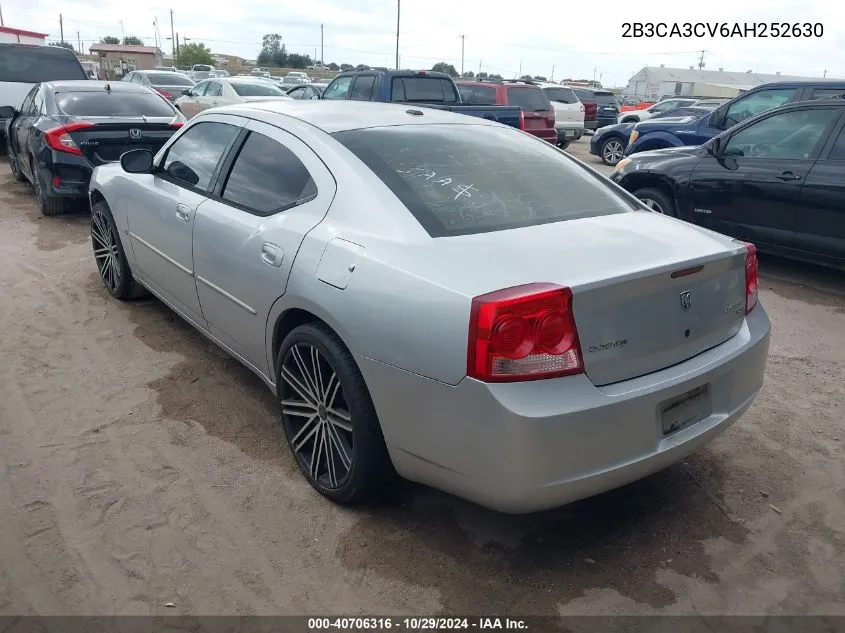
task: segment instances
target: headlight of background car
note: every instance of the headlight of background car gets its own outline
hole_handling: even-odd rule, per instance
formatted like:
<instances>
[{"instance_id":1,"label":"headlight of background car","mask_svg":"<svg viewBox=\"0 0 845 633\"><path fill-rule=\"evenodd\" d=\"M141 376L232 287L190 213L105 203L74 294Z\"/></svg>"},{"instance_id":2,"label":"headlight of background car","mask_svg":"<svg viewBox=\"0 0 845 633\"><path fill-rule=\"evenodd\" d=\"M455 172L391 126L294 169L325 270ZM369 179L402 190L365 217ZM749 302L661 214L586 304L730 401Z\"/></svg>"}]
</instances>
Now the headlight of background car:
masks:
<instances>
[{"instance_id":1,"label":"headlight of background car","mask_svg":"<svg viewBox=\"0 0 845 633\"><path fill-rule=\"evenodd\" d=\"M632 159L629 157L621 159L614 168L614 172L619 170L631 163Z\"/></svg>"},{"instance_id":2,"label":"headlight of background car","mask_svg":"<svg viewBox=\"0 0 845 633\"><path fill-rule=\"evenodd\" d=\"M635 129L633 130L632 130L629 137L628 144L629 145L633 144L639 136L639 132Z\"/></svg>"}]
</instances>

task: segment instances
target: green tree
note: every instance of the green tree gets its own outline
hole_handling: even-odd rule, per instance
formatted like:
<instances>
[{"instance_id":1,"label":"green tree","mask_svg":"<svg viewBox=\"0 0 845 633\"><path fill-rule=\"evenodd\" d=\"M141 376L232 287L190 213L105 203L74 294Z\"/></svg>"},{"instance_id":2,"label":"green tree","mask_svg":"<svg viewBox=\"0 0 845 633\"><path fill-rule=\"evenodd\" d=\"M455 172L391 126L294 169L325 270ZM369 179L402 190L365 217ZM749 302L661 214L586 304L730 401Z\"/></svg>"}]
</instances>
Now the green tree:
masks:
<instances>
[{"instance_id":1,"label":"green tree","mask_svg":"<svg viewBox=\"0 0 845 633\"><path fill-rule=\"evenodd\" d=\"M332 62L327 65L328 69L334 71L338 71L340 68L337 63Z\"/></svg>"},{"instance_id":2,"label":"green tree","mask_svg":"<svg viewBox=\"0 0 845 633\"><path fill-rule=\"evenodd\" d=\"M485 72L479 72L477 75L478 78L488 78L488 74Z\"/></svg>"},{"instance_id":3,"label":"green tree","mask_svg":"<svg viewBox=\"0 0 845 633\"><path fill-rule=\"evenodd\" d=\"M106 36L101 39L101 43L106 44L116 45L120 44L120 40L118 37L112 36Z\"/></svg>"},{"instance_id":4,"label":"green tree","mask_svg":"<svg viewBox=\"0 0 845 633\"><path fill-rule=\"evenodd\" d=\"M306 66L312 65L312 61L309 55L304 55L297 53L292 53L287 56L287 67L291 68L300 69L304 69L308 67Z\"/></svg>"},{"instance_id":5,"label":"green tree","mask_svg":"<svg viewBox=\"0 0 845 633\"><path fill-rule=\"evenodd\" d=\"M123 40L123 44L125 45L144 46L144 42L139 38L135 36L126 36Z\"/></svg>"},{"instance_id":6,"label":"green tree","mask_svg":"<svg viewBox=\"0 0 845 633\"><path fill-rule=\"evenodd\" d=\"M501 80L504 78L501 75L497 74L490 74L488 78L490 79Z\"/></svg>"},{"instance_id":7,"label":"green tree","mask_svg":"<svg viewBox=\"0 0 845 633\"><path fill-rule=\"evenodd\" d=\"M280 34L276 33L271 33L263 36L262 41L262 48L256 60L260 66L284 66L287 60L286 50Z\"/></svg>"},{"instance_id":8,"label":"green tree","mask_svg":"<svg viewBox=\"0 0 845 633\"><path fill-rule=\"evenodd\" d=\"M213 57L209 48L203 43L197 43L191 42L180 47L178 55L180 65L191 66L195 64L213 64Z\"/></svg>"},{"instance_id":9,"label":"green tree","mask_svg":"<svg viewBox=\"0 0 845 633\"><path fill-rule=\"evenodd\" d=\"M359 71L366 70L370 69L369 68L369 66L365 64L360 64L356 66L355 65L355 69Z\"/></svg>"},{"instance_id":10,"label":"green tree","mask_svg":"<svg viewBox=\"0 0 845 633\"><path fill-rule=\"evenodd\" d=\"M538 75L537 75L532 78L536 81L545 82L549 80L546 77Z\"/></svg>"},{"instance_id":11,"label":"green tree","mask_svg":"<svg viewBox=\"0 0 845 633\"><path fill-rule=\"evenodd\" d=\"M529 75L525 74L521 76L518 78L521 80L532 80L532 77Z\"/></svg>"},{"instance_id":12,"label":"green tree","mask_svg":"<svg viewBox=\"0 0 845 633\"><path fill-rule=\"evenodd\" d=\"M463 77L468 78L474 78L475 76L474 72L472 71L466 71L463 75Z\"/></svg>"},{"instance_id":13,"label":"green tree","mask_svg":"<svg viewBox=\"0 0 845 633\"><path fill-rule=\"evenodd\" d=\"M68 49L72 51L75 51L73 45L67 42L63 41L59 42L55 42L48 44L51 46L56 47L60 47Z\"/></svg>"},{"instance_id":14,"label":"green tree","mask_svg":"<svg viewBox=\"0 0 845 633\"><path fill-rule=\"evenodd\" d=\"M431 70L433 71L446 73L453 77L458 77L459 74L454 65L443 62L438 62L432 66Z\"/></svg>"}]
</instances>

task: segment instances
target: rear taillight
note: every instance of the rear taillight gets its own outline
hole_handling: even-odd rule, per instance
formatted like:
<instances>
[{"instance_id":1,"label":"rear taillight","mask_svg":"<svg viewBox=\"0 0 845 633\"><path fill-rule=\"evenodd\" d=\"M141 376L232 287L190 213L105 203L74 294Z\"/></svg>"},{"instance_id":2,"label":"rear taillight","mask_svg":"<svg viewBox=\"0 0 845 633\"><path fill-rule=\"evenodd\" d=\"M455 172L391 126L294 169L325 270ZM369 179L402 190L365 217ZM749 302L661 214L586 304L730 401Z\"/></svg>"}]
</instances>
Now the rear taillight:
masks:
<instances>
[{"instance_id":1,"label":"rear taillight","mask_svg":"<svg viewBox=\"0 0 845 633\"><path fill-rule=\"evenodd\" d=\"M177 129L181 128L184 124L182 121L176 121L170 122L170 127Z\"/></svg>"},{"instance_id":2,"label":"rear taillight","mask_svg":"<svg viewBox=\"0 0 845 633\"><path fill-rule=\"evenodd\" d=\"M173 100L173 95L165 90L155 89L156 92L162 96L169 100Z\"/></svg>"},{"instance_id":3,"label":"rear taillight","mask_svg":"<svg viewBox=\"0 0 845 633\"><path fill-rule=\"evenodd\" d=\"M82 155L82 152L70 135L73 132L93 127L93 124L84 122L77 122L47 130L44 134L46 143L51 149L61 152Z\"/></svg>"},{"instance_id":4,"label":"rear taillight","mask_svg":"<svg viewBox=\"0 0 845 633\"><path fill-rule=\"evenodd\" d=\"M520 110L519 123L519 129L521 130L525 130L525 120L524 111Z\"/></svg>"},{"instance_id":5,"label":"rear taillight","mask_svg":"<svg viewBox=\"0 0 845 633\"><path fill-rule=\"evenodd\" d=\"M583 114L585 112L585 108L583 104L580 104L580 110Z\"/></svg>"},{"instance_id":6,"label":"rear taillight","mask_svg":"<svg viewBox=\"0 0 845 633\"><path fill-rule=\"evenodd\" d=\"M745 262L745 292L746 296L745 305L745 313L747 314L752 311L758 302L758 262L756 246L750 243L745 243L747 251Z\"/></svg>"},{"instance_id":7,"label":"rear taillight","mask_svg":"<svg viewBox=\"0 0 845 633\"><path fill-rule=\"evenodd\" d=\"M476 297L472 300L469 331L467 376L486 382L512 382L557 377L583 372L582 356L572 309L572 293L569 288L547 283L534 283L501 290Z\"/></svg>"}]
</instances>

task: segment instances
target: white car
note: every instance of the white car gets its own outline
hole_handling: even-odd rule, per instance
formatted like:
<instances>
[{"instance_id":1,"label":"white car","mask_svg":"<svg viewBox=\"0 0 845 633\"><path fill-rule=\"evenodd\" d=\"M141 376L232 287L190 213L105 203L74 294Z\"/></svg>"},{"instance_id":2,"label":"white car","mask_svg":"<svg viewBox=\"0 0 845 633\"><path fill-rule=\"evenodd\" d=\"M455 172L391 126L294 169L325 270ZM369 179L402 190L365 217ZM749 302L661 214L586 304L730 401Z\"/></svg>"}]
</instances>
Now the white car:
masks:
<instances>
[{"instance_id":1,"label":"white car","mask_svg":"<svg viewBox=\"0 0 845 633\"><path fill-rule=\"evenodd\" d=\"M639 110L632 110L620 113L617 118L617 123L634 123L647 120L658 114L662 114L680 108L688 107L696 103L699 100L692 98L674 98L664 100L647 109Z\"/></svg>"},{"instance_id":2,"label":"white car","mask_svg":"<svg viewBox=\"0 0 845 633\"><path fill-rule=\"evenodd\" d=\"M239 77L234 77L209 79L201 82L183 92L182 96L175 100L175 106L189 119L201 112L210 108L231 104L272 100L292 100L283 90L270 81L259 77Z\"/></svg>"},{"instance_id":3,"label":"white car","mask_svg":"<svg viewBox=\"0 0 845 633\"><path fill-rule=\"evenodd\" d=\"M581 138L585 131L585 108L573 91L569 88L558 84L550 83L539 83L538 85L543 89L553 106L555 117L555 127L558 133L558 146L564 149L573 141Z\"/></svg>"}]
</instances>

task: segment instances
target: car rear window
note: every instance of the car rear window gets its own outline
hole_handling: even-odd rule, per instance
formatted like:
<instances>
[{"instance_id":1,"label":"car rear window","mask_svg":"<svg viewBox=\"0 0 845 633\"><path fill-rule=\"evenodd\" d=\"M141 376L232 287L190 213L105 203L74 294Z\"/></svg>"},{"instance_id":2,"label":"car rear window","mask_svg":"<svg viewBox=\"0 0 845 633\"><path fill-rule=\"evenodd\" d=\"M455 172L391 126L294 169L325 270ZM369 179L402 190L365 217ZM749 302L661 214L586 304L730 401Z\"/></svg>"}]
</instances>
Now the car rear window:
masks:
<instances>
[{"instance_id":1,"label":"car rear window","mask_svg":"<svg viewBox=\"0 0 845 633\"><path fill-rule=\"evenodd\" d=\"M48 81L71 80L87 80L88 76L74 55L65 49L58 51L48 47L32 46L34 47L0 46L0 82L38 83Z\"/></svg>"},{"instance_id":2,"label":"car rear window","mask_svg":"<svg viewBox=\"0 0 845 633\"><path fill-rule=\"evenodd\" d=\"M155 94L144 92L128 92L116 91L108 92L104 90L95 92L88 91L82 92L56 92L57 105L62 112L71 116L93 117L98 116L122 116L171 117L175 116L175 112L163 98Z\"/></svg>"},{"instance_id":3,"label":"car rear window","mask_svg":"<svg viewBox=\"0 0 845 633\"><path fill-rule=\"evenodd\" d=\"M232 82L230 85L239 96L286 96L285 92L271 83L267 82L243 83L245 82Z\"/></svg>"},{"instance_id":4,"label":"car rear window","mask_svg":"<svg viewBox=\"0 0 845 633\"><path fill-rule=\"evenodd\" d=\"M151 84L158 86L193 86L194 82L186 76L171 72L163 72L161 73L147 73L147 76Z\"/></svg>"},{"instance_id":5,"label":"car rear window","mask_svg":"<svg viewBox=\"0 0 845 633\"><path fill-rule=\"evenodd\" d=\"M193 65L193 70L197 71L208 72L212 71L212 67L208 65L195 65L194 67Z\"/></svg>"},{"instance_id":6,"label":"car rear window","mask_svg":"<svg viewBox=\"0 0 845 633\"><path fill-rule=\"evenodd\" d=\"M526 112L551 111L551 105L548 98L540 88L527 86L507 86L508 104L512 106L520 106Z\"/></svg>"},{"instance_id":7,"label":"car rear window","mask_svg":"<svg viewBox=\"0 0 845 633\"><path fill-rule=\"evenodd\" d=\"M488 85L477 85L459 84L458 89L462 102L466 104L477 105L496 105L496 88Z\"/></svg>"},{"instance_id":8,"label":"car rear window","mask_svg":"<svg viewBox=\"0 0 845 633\"><path fill-rule=\"evenodd\" d=\"M594 91L595 98L600 104L605 105L611 105L619 107L619 103L615 96L612 92L604 91Z\"/></svg>"},{"instance_id":9,"label":"car rear window","mask_svg":"<svg viewBox=\"0 0 845 633\"><path fill-rule=\"evenodd\" d=\"M543 88L548 98L552 101L567 104L574 104L579 102L578 98L572 90L567 88Z\"/></svg>"},{"instance_id":10,"label":"car rear window","mask_svg":"<svg viewBox=\"0 0 845 633\"><path fill-rule=\"evenodd\" d=\"M487 232L632 211L634 207L600 179L549 144L504 126L460 125L431 124L370 128L337 132L332 135L367 165L410 211L432 237L439 237Z\"/></svg>"},{"instance_id":11,"label":"car rear window","mask_svg":"<svg viewBox=\"0 0 845 633\"><path fill-rule=\"evenodd\" d=\"M391 101L398 101L428 103L458 103L458 96L453 83L445 79L437 77L397 77L392 80L391 91Z\"/></svg>"}]
</instances>

